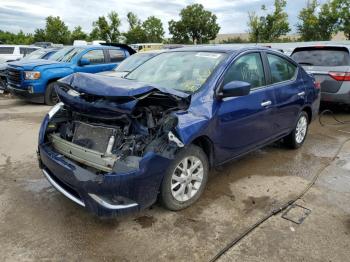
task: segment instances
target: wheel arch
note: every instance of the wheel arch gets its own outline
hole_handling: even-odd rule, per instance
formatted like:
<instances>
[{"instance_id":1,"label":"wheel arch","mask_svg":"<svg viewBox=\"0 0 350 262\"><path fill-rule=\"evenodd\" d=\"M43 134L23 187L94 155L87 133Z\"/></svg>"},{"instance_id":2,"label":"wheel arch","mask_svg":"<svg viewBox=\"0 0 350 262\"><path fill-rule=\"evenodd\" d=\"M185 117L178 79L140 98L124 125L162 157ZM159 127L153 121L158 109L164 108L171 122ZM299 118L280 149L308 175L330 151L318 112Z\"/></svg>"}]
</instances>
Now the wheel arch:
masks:
<instances>
[{"instance_id":1,"label":"wheel arch","mask_svg":"<svg viewBox=\"0 0 350 262\"><path fill-rule=\"evenodd\" d=\"M214 146L212 140L207 136L205 134L194 139L191 144L193 144L199 147L203 150L207 157L209 162L209 168L212 168L214 165L214 154L215 156L214 150Z\"/></svg>"},{"instance_id":2,"label":"wheel arch","mask_svg":"<svg viewBox=\"0 0 350 262\"><path fill-rule=\"evenodd\" d=\"M303 107L302 111L306 112L308 116L308 122L311 123L313 115L312 111L311 106L306 105L306 106Z\"/></svg>"}]
</instances>

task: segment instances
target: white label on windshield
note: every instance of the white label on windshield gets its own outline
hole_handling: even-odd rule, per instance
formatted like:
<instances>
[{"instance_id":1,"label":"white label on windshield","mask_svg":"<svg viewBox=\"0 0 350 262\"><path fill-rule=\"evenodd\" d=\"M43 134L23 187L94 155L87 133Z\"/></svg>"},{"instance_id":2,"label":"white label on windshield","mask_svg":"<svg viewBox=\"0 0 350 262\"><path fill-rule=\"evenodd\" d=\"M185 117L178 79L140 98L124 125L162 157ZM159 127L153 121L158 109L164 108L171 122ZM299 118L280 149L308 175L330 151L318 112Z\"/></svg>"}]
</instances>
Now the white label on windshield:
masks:
<instances>
[{"instance_id":1,"label":"white label on windshield","mask_svg":"<svg viewBox=\"0 0 350 262\"><path fill-rule=\"evenodd\" d=\"M222 54L212 53L207 52L203 52L201 53L197 53L196 56L201 57L203 57L215 59L219 58L221 55Z\"/></svg>"}]
</instances>

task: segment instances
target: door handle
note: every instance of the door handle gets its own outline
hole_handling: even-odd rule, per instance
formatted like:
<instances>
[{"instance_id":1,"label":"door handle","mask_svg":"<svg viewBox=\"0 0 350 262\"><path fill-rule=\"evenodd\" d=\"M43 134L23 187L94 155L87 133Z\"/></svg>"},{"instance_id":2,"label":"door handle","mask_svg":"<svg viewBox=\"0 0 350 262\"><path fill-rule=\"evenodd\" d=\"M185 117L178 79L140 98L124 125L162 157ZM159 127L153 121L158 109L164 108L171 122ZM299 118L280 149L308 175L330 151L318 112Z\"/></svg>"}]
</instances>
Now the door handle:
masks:
<instances>
[{"instance_id":1,"label":"door handle","mask_svg":"<svg viewBox=\"0 0 350 262\"><path fill-rule=\"evenodd\" d=\"M296 95L300 96L304 96L305 94L304 90L303 92L300 92Z\"/></svg>"},{"instance_id":2,"label":"door handle","mask_svg":"<svg viewBox=\"0 0 350 262\"><path fill-rule=\"evenodd\" d=\"M268 106L272 104L272 103L269 99L269 101L262 102L261 105L263 107L264 107Z\"/></svg>"}]
</instances>

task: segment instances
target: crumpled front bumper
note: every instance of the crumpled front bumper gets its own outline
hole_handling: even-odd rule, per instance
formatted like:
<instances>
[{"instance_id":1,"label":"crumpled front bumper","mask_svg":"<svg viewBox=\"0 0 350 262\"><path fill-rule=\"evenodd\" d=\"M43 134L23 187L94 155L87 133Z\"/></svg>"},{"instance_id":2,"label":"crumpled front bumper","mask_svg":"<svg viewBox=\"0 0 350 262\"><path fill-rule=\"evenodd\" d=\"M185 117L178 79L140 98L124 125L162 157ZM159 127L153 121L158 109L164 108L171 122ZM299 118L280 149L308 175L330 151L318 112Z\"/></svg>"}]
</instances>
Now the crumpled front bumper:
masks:
<instances>
[{"instance_id":1,"label":"crumpled front bumper","mask_svg":"<svg viewBox=\"0 0 350 262\"><path fill-rule=\"evenodd\" d=\"M67 197L73 201L99 216L104 217L114 216L136 212L150 206L156 201L159 188L161 182L164 174L171 160L152 153L147 154L141 161L139 169L129 173L122 173L118 174L114 173L103 174L97 175L82 167L60 154L56 152L48 145L39 145L39 149L38 153L40 166L45 176L53 186Z\"/></svg>"}]
</instances>

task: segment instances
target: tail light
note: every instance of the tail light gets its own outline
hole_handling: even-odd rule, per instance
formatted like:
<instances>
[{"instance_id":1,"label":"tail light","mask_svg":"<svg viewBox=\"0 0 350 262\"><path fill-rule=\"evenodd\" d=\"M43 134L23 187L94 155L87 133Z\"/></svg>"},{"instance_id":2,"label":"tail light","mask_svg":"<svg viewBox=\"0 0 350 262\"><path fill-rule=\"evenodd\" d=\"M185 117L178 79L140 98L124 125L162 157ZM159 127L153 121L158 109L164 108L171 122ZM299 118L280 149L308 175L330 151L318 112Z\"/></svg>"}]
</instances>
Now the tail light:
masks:
<instances>
[{"instance_id":1,"label":"tail light","mask_svg":"<svg viewBox=\"0 0 350 262\"><path fill-rule=\"evenodd\" d=\"M350 81L350 72L329 72L329 75L334 79L338 81Z\"/></svg>"}]
</instances>

